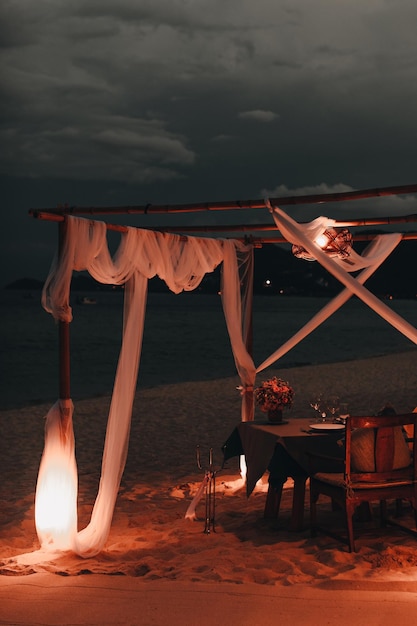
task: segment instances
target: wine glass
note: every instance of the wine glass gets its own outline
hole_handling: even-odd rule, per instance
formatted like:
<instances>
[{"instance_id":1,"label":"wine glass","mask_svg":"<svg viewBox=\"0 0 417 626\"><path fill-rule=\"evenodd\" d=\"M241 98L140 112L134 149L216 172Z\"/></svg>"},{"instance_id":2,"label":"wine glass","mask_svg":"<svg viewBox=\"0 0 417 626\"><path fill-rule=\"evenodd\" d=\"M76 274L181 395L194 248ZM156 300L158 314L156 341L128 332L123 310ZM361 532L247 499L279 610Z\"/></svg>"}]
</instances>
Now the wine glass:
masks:
<instances>
[{"instance_id":1,"label":"wine glass","mask_svg":"<svg viewBox=\"0 0 417 626\"><path fill-rule=\"evenodd\" d=\"M341 418L345 418L349 415L348 404L349 403L344 402L342 403L340 403L339 412L339 414Z\"/></svg>"},{"instance_id":2,"label":"wine glass","mask_svg":"<svg viewBox=\"0 0 417 626\"><path fill-rule=\"evenodd\" d=\"M309 401L310 405L313 409L314 411L318 412L317 421L321 421L325 422L326 414L323 410L323 398L321 393L317 393L312 396Z\"/></svg>"},{"instance_id":3,"label":"wine glass","mask_svg":"<svg viewBox=\"0 0 417 626\"><path fill-rule=\"evenodd\" d=\"M326 405L332 417L333 422L334 421L339 410L340 400L338 396L336 395L329 395L327 398Z\"/></svg>"}]
</instances>

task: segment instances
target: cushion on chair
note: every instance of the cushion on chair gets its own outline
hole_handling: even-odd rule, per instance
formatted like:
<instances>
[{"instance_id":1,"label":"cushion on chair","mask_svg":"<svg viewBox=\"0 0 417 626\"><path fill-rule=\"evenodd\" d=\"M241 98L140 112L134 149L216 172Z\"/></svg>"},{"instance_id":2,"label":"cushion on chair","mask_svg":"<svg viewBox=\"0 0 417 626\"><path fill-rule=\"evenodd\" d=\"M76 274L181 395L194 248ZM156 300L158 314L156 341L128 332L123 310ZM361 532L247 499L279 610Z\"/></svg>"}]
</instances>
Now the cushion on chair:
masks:
<instances>
[{"instance_id":1,"label":"cushion on chair","mask_svg":"<svg viewBox=\"0 0 417 626\"><path fill-rule=\"evenodd\" d=\"M332 473L318 472L314 475L314 479L337 487L345 487L346 483L345 482L343 473Z\"/></svg>"},{"instance_id":2,"label":"cushion on chair","mask_svg":"<svg viewBox=\"0 0 417 626\"><path fill-rule=\"evenodd\" d=\"M375 433L374 429L368 428L359 428L352 433L351 452L352 471L359 472L371 472L375 471L375 457L374 453L375 441ZM411 462L411 453L403 434L401 426L393 428L394 434L394 452L393 469L401 469L409 466Z\"/></svg>"},{"instance_id":3,"label":"cushion on chair","mask_svg":"<svg viewBox=\"0 0 417 626\"><path fill-rule=\"evenodd\" d=\"M370 472L375 471L375 459L374 455L375 437L375 433L373 429L359 428L352 433L351 450L351 467L353 471L362 472Z\"/></svg>"},{"instance_id":4,"label":"cushion on chair","mask_svg":"<svg viewBox=\"0 0 417 626\"><path fill-rule=\"evenodd\" d=\"M393 469L401 469L407 467L411 464L412 458L409 447L407 443L405 438L404 433L401 427L395 427L394 430L394 458Z\"/></svg>"}]
</instances>

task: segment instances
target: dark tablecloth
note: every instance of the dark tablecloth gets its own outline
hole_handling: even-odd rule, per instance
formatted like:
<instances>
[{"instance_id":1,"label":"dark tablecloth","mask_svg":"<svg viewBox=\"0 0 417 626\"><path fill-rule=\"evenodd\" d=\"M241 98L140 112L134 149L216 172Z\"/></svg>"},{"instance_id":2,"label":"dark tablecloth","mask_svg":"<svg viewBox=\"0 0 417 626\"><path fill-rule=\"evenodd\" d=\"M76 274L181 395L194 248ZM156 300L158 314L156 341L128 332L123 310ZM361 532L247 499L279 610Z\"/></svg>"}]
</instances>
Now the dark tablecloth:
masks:
<instances>
[{"instance_id":1,"label":"dark tablecloth","mask_svg":"<svg viewBox=\"0 0 417 626\"><path fill-rule=\"evenodd\" d=\"M241 422L234 429L223 446L224 461L236 456L245 455L247 470L246 480L247 496L251 494L257 482L268 469L271 474L271 478L282 482L288 476L295 477L304 473L307 477L309 470L308 453L313 453L332 456L342 459L344 451L342 446L337 442L344 436L344 430L330 431L321 431L313 434L307 433L312 420L295 418L284 424L273 424L266 422Z\"/></svg>"}]
</instances>

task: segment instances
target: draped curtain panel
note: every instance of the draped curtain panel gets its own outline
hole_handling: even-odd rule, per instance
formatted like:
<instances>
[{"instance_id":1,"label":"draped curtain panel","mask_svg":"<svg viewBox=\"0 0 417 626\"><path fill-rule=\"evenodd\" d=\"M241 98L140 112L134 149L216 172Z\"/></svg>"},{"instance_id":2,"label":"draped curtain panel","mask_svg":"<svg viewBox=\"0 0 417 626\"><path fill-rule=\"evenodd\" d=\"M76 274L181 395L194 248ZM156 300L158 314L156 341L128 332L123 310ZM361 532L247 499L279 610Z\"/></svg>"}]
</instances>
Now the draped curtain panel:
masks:
<instances>
[{"instance_id":1,"label":"draped curtain panel","mask_svg":"<svg viewBox=\"0 0 417 626\"><path fill-rule=\"evenodd\" d=\"M120 352L107 425L99 489L88 526L77 533L73 523L65 536L59 532L57 537L52 530L38 532L42 545L71 549L81 556L92 556L102 549L108 535L121 478L126 462L132 410L141 351L146 304L148 279L158 275L174 293L192 290L199 286L205 274L212 271L222 263L222 300L237 370L244 386L255 378L255 366L245 346L247 330L247 312L251 308L253 253L253 247L234 240L217 240L205 238L185 237L129 227L122 235L120 244L113 258L108 250L106 223L69 216L67 220L66 234L59 253L54 260L43 290L42 303L45 309L61 322L70 322L72 318L69 296L72 272L86 270L100 283L125 285L122 347ZM50 454L51 448L67 460L71 467L75 467L74 446L68 445L68 432L72 430L72 411L69 419L63 419L62 400L48 413L45 434L45 446L38 479L36 500L38 505L42 496L42 487L49 469L54 469L55 460ZM76 489L71 492L72 506L72 517L76 519ZM242 419L249 419L247 402L242 401ZM241 293L241 279L246 276L250 283Z\"/></svg>"},{"instance_id":2,"label":"draped curtain panel","mask_svg":"<svg viewBox=\"0 0 417 626\"><path fill-rule=\"evenodd\" d=\"M309 224L301 225L296 222L278 207L273 207L267 202L277 227L289 242L303 247L324 267L344 285L351 293L355 295L415 344L417 344L417 329L395 312L361 284L362 281L350 276L349 272L353 272L366 268L370 270L383 262L393 249L395 238L399 244L402 234L380 235L374 246L366 255L361 256L352 250L347 264L344 259L330 258L314 241L315 237L328 227L335 224L334 220L323 217L318 218Z\"/></svg>"}]
</instances>

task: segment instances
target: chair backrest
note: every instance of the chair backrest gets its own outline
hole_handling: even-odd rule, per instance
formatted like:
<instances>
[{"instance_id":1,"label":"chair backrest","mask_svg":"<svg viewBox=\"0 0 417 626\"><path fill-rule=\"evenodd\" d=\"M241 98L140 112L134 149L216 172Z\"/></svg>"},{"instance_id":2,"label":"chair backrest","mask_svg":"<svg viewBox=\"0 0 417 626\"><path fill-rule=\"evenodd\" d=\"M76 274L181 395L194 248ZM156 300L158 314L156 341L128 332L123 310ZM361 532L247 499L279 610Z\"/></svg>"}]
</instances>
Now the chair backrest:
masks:
<instances>
[{"instance_id":1,"label":"chair backrest","mask_svg":"<svg viewBox=\"0 0 417 626\"><path fill-rule=\"evenodd\" d=\"M406 480L417 481L417 455L413 452L417 450L417 414L411 413L400 415L378 416L351 416L346 419L345 454L345 479L347 484L357 482L381 482L393 480ZM406 438L412 433L411 437Z\"/></svg>"}]
</instances>

